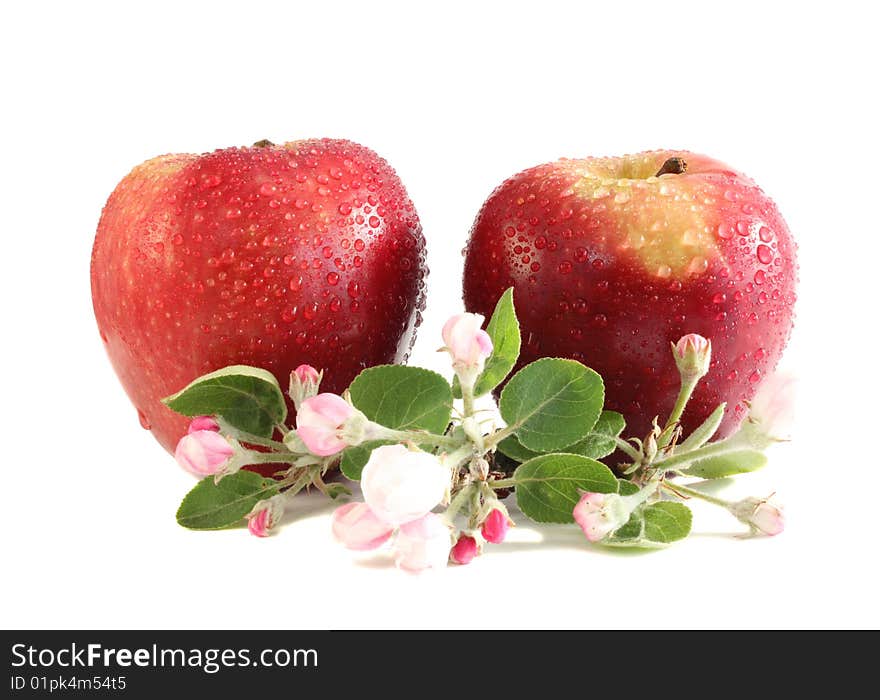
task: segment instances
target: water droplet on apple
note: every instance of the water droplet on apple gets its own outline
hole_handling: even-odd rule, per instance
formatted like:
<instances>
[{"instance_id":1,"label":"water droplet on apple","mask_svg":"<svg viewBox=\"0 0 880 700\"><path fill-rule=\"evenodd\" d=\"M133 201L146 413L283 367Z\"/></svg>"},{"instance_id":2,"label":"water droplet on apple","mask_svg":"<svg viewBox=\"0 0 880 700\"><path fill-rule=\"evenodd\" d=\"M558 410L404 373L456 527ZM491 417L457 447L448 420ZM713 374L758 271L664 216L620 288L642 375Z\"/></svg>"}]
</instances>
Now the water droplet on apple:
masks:
<instances>
[{"instance_id":1,"label":"water droplet on apple","mask_svg":"<svg viewBox=\"0 0 880 700\"><path fill-rule=\"evenodd\" d=\"M757 257L759 261L763 264L769 264L773 259L773 254L771 248L766 245L761 244L757 248Z\"/></svg>"},{"instance_id":2,"label":"water droplet on apple","mask_svg":"<svg viewBox=\"0 0 880 700\"><path fill-rule=\"evenodd\" d=\"M340 277L338 273L334 272L331 272L326 275L326 279L327 283L333 286L337 285Z\"/></svg>"},{"instance_id":3,"label":"water droplet on apple","mask_svg":"<svg viewBox=\"0 0 880 700\"><path fill-rule=\"evenodd\" d=\"M151 430L151 426L150 422L143 411L137 408L137 413L139 421L141 427L147 430Z\"/></svg>"},{"instance_id":4,"label":"water droplet on apple","mask_svg":"<svg viewBox=\"0 0 880 700\"><path fill-rule=\"evenodd\" d=\"M728 239L732 238L733 234L733 230L731 226L726 222L722 222L718 227L718 236L723 239Z\"/></svg>"}]
</instances>

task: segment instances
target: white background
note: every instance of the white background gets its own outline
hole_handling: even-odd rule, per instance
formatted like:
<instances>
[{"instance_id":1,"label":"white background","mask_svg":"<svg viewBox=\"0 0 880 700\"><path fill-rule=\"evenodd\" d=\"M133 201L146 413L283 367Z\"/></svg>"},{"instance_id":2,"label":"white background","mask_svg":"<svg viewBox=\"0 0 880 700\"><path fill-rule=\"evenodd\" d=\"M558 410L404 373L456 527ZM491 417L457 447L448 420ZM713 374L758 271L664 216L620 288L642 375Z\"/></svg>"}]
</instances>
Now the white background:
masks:
<instances>
[{"instance_id":1,"label":"white background","mask_svg":"<svg viewBox=\"0 0 880 700\"><path fill-rule=\"evenodd\" d=\"M862 3L561 3L544 0L532 3L240 3L4 3L0 18L2 180L3 423L1 624L6 627L878 627L877 372L878 137L876 21ZM116 183L136 164L158 154L318 136L348 137L374 148L397 169L418 209L430 249L429 307L413 361L437 368L438 327L460 304L460 252L477 209L495 185L520 169L563 156L612 155L664 147L703 151L748 173L776 200L800 246L801 280L797 328L783 363L802 377L796 440L772 453L770 467L727 490L731 494L765 494L775 488L788 507L788 530L778 538L743 541L730 536L738 527L724 515L697 509L694 537L668 550L649 554L610 553L587 547L576 528L520 529L471 565L415 577L396 571L382 555L355 556L330 541L326 505L303 498L280 535L263 541L239 531L195 533L178 528L172 515L192 481L139 425L101 349L89 298L89 254L100 209Z\"/></svg>"}]
</instances>

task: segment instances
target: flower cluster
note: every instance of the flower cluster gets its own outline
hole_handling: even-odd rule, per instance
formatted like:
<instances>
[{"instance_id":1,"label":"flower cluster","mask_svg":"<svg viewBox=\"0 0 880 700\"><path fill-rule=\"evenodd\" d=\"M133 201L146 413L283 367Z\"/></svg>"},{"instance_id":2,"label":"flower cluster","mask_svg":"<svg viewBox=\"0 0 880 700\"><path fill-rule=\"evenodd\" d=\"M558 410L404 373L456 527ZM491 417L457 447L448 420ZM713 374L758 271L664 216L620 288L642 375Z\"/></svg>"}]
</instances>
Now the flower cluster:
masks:
<instances>
[{"instance_id":1,"label":"flower cluster","mask_svg":"<svg viewBox=\"0 0 880 700\"><path fill-rule=\"evenodd\" d=\"M692 527L688 500L697 499L725 508L754 534L777 535L784 529L783 509L769 497L729 501L704 493L694 481L727 477L754 470L765 463L764 449L787 438L792 381L785 376L766 381L751 403L741 429L727 438L711 441L727 409L722 403L694 432L682 436L680 419L697 384L710 370L711 341L690 333L671 345L680 380L680 392L671 413L644 438L623 439L624 416L603 407L604 390L601 378L578 362L552 358L536 361L507 378L516 363L520 340L511 289L500 300L487 331L482 316L465 312L451 317L443 327L443 349L449 354L456 382L419 368L388 365L365 369L344 394L320 393L323 372L304 364L290 374L288 397L296 411L294 428L286 427L287 403L274 376L256 368L233 367L201 377L165 402L193 419L187 432L174 453L179 465L203 479L184 500L177 519L188 527L217 529L244 519L251 534L264 538L277 526L293 493L313 487L333 499L352 494L334 475L358 482L364 499L345 502L331 515L333 537L354 552L388 548L399 569L414 572L473 562L487 543L502 544L514 522L504 501L513 492L519 512L537 522L576 523L589 543L625 547L663 547L686 536ZM497 415L475 410L474 397L490 392L502 382L507 382ZM218 377L223 388L235 393L235 414L218 410ZM269 478L255 472L255 466L273 471ZM599 460L616 457L610 468Z\"/></svg>"},{"instance_id":2,"label":"flower cluster","mask_svg":"<svg viewBox=\"0 0 880 700\"><path fill-rule=\"evenodd\" d=\"M395 560L400 568L413 571L445 565L452 545L450 528L441 517L430 512L446 498L450 487L450 471L437 456L417 450L411 450L402 445L388 445L374 449L362 473L361 484L365 502L347 504L336 510L332 523L333 532L338 541L353 550L374 549L387 541L396 533L394 542Z\"/></svg>"}]
</instances>

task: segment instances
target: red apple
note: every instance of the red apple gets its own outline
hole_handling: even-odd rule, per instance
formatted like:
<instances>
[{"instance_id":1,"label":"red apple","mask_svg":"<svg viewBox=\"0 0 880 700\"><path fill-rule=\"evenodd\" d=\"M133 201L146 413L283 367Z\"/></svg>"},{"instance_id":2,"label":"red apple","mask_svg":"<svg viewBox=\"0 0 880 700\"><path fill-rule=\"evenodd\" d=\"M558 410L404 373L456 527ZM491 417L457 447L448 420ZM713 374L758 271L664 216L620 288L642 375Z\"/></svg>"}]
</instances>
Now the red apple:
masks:
<instances>
[{"instance_id":1,"label":"red apple","mask_svg":"<svg viewBox=\"0 0 880 700\"><path fill-rule=\"evenodd\" d=\"M795 244L776 206L751 179L709 157L682 151L654 151L616 158L565 159L528 169L501 184L484 204L473 226L467 250L464 277L464 299L467 310L489 315L502 292L511 285L524 336L520 366L543 356L562 356L584 362L605 377L607 406L626 415L629 435L646 435L656 414L663 420L673 406L679 381L669 344L688 332L703 334L714 343L711 370L698 387L682 421L686 431L693 428L724 400L730 409L718 435L728 435L742 419L742 402L752 397L761 379L774 369L791 332L797 272Z\"/></svg>"},{"instance_id":2,"label":"red apple","mask_svg":"<svg viewBox=\"0 0 880 700\"><path fill-rule=\"evenodd\" d=\"M403 361L411 347L424 305L426 268L424 239L416 212L394 170L373 151L349 141L324 139L293 142L278 146L263 141L250 148L230 148L203 155L179 154L157 157L137 167L121 181L108 200L99 223L92 256L91 281L95 316L109 357L144 426L170 451L189 422L159 401L203 374L231 364L255 365L272 371L286 390L288 373L303 362L325 370L324 388L337 392L345 389L360 370L371 365Z\"/></svg>"}]
</instances>

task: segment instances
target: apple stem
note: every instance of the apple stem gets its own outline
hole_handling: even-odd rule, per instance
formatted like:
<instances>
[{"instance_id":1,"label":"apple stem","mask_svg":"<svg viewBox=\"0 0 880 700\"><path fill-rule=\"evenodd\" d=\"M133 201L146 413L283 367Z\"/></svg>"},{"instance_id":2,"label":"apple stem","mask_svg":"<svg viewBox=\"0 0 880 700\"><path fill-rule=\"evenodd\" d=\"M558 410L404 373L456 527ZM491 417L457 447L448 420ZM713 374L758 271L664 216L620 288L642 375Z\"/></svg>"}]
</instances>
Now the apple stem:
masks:
<instances>
[{"instance_id":1,"label":"apple stem","mask_svg":"<svg viewBox=\"0 0 880 700\"><path fill-rule=\"evenodd\" d=\"M256 141L253 145L254 148L262 148L271 147L275 145L274 143L267 139L263 139Z\"/></svg>"},{"instance_id":2,"label":"apple stem","mask_svg":"<svg viewBox=\"0 0 880 700\"><path fill-rule=\"evenodd\" d=\"M687 170L687 163L682 157L671 157L665 161L656 174L656 178L667 174L684 174Z\"/></svg>"}]
</instances>

